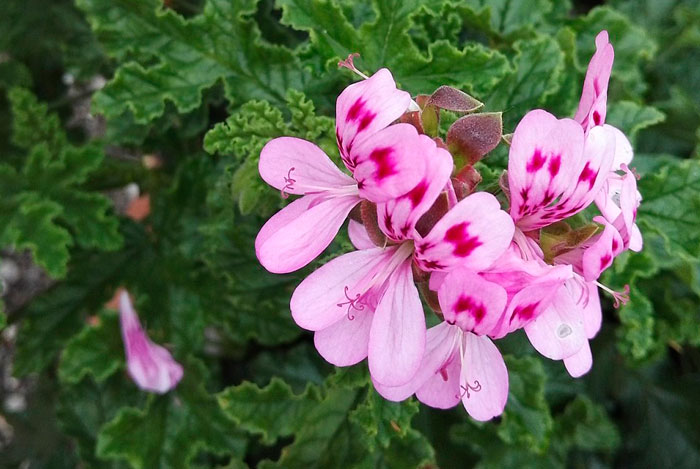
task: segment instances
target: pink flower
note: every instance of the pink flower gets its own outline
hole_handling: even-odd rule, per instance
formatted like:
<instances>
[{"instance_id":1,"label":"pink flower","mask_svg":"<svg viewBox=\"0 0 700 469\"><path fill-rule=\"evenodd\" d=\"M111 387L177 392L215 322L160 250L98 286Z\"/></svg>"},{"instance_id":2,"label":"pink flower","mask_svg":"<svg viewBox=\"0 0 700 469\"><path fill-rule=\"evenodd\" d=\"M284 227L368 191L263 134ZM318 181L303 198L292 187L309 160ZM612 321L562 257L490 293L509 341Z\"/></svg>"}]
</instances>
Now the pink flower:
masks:
<instances>
[{"instance_id":1,"label":"pink flower","mask_svg":"<svg viewBox=\"0 0 700 469\"><path fill-rule=\"evenodd\" d=\"M259 166L260 175L267 183L281 191L283 195L291 194L304 195L276 214L263 226L256 240L256 253L262 265L273 273L286 273L304 267L327 247L335 236L349 213L363 198L375 202L385 202L405 194L416 185L424 173L425 160L419 155L435 144L427 137L419 135L411 124L390 124L401 116L411 103L410 94L397 89L390 72L383 68L366 80L349 86L338 96L336 111L336 135L342 159L354 177L349 176L338 169L318 146L305 140L289 137L281 137L268 142L261 152Z\"/></svg>"},{"instance_id":2,"label":"pink flower","mask_svg":"<svg viewBox=\"0 0 700 469\"><path fill-rule=\"evenodd\" d=\"M132 305L129 295L126 291L122 291L119 297L119 308L122 333L126 356L128 373L140 389L163 394L176 387L183 375L183 367L175 361L169 351L163 347L152 342L142 328L137 314Z\"/></svg>"},{"instance_id":3,"label":"pink flower","mask_svg":"<svg viewBox=\"0 0 700 469\"><path fill-rule=\"evenodd\" d=\"M425 320L422 305L413 279L412 264L425 271L448 271L462 264L476 270L487 268L507 247L513 235L513 223L494 197L486 193L478 193L465 198L442 217L423 238L417 231L416 223L432 205L447 183L452 169L452 157L445 151L434 146L432 152L422 152L423 156L430 162L421 181L407 195L377 205L379 227L394 244L387 247L374 247L357 225L350 223L351 235L356 246L365 248L336 258L314 272L300 284L293 294L290 307L295 321L303 328L315 331L315 346L325 359L338 366L350 366L368 357L370 372L376 381L392 387L404 384L418 371L425 347Z\"/></svg>"},{"instance_id":4,"label":"pink flower","mask_svg":"<svg viewBox=\"0 0 700 469\"><path fill-rule=\"evenodd\" d=\"M614 59L614 51L609 39L607 31L601 31L595 39L596 50L589 63L578 108L574 118L586 131L594 126L602 125L605 121L607 93L608 85Z\"/></svg>"}]
</instances>

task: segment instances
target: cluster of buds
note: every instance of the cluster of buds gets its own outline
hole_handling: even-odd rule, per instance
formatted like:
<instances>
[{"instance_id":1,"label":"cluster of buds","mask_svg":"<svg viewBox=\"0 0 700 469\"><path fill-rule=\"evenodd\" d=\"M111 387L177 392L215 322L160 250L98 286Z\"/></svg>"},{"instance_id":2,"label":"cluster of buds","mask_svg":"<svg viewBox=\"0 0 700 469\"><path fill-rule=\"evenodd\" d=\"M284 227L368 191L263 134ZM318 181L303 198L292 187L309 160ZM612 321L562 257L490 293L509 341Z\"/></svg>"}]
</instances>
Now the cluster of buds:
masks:
<instances>
[{"instance_id":1,"label":"cluster of buds","mask_svg":"<svg viewBox=\"0 0 700 469\"><path fill-rule=\"evenodd\" d=\"M592 359L588 341L598 332L602 318L598 287L612 293L616 301L627 301L626 293L616 293L597 282L600 275L624 249L641 250L642 240L634 219L641 199L630 168L632 146L621 131L605 123L607 88L613 61L613 49L604 30L596 39L597 51L590 61L576 118L560 119L543 110L529 111L510 136L502 136L501 113L480 113L481 102L449 86L415 98L397 88L390 72L384 68L367 78L354 68L351 56L340 64L357 72L364 79L347 87L336 100L336 136L340 155L349 174L339 169L317 145L299 138L283 137L270 141L261 151L259 169L262 178L284 196L301 195L269 220L256 237L256 253L263 266L273 273L288 273L304 267L326 249L349 217L349 236L356 250L335 258L312 273L294 291L289 308L297 325L313 332L316 349L331 364L350 367L366 359L375 389L387 399L399 401L414 395L425 404L445 409L461 403L476 420L488 420L502 413L508 396L508 372L494 341L522 328L535 349L550 359L561 360L575 378L590 370ZM474 165L501 143L510 145L508 167L494 193L479 190L480 176ZM448 130L444 140L438 135L441 109L463 114ZM600 213L587 224L574 223L572 217L595 203ZM427 330L423 301L442 322Z\"/></svg>"}]
</instances>

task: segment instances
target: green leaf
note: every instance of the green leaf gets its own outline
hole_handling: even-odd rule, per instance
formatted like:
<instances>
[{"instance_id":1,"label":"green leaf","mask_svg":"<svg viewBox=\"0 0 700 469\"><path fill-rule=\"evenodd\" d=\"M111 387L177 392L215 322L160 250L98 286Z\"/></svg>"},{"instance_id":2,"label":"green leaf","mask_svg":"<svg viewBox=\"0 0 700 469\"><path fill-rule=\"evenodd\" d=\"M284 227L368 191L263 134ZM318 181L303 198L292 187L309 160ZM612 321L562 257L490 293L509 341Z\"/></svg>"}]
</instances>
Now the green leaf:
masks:
<instances>
[{"instance_id":1,"label":"green leaf","mask_svg":"<svg viewBox=\"0 0 700 469\"><path fill-rule=\"evenodd\" d=\"M295 395L288 384L277 378L273 378L269 385L262 389L251 383L244 383L238 386L231 387L218 394L218 402L225 413L243 429L249 432L261 435L263 444L272 445L278 438L292 435L299 427L299 422L304 419L309 412L320 404L321 398L318 388L308 385L303 394Z\"/></svg>"},{"instance_id":2,"label":"green leaf","mask_svg":"<svg viewBox=\"0 0 700 469\"><path fill-rule=\"evenodd\" d=\"M110 460L126 460L134 469L186 468L191 460L202 451L225 455L230 452L241 454L245 448L245 440L238 433L231 422L220 409L214 397L206 392L203 382L206 376L201 362L188 361L185 365L184 377L174 392L160 396L152 396L145 409L124 408L108 423L101 429L97 443L97 456Z\"/></svg>"},{"instance_id":3,"label":"green leaf","mask_svg":"<svg viewBox=\"0 0 700 469\"><path fill-rule=\"evenodd\" d=\"M560 444L586 451L614 451L620 444L620 434L603 407L595 403L585 396L579 395L566 406L563 413L556 417L553 432L556 437L556 441Z\"/></svg>"},{"instance_id":4,"label":"green leaf","mask_svg":"<svg viewBox=\"0 0 700 469\"><path fill-rule=\"evenodd\" d=\"M549 0L538 0L534 1L522 0L471 0L468 4L477 7L487 7L490 12L490 22L493 30L504 36L511 35L519 30L526 29L535 28L542 23L546 16L552 9L552 2Z\"/></svg>"},{"instance_id":5,"label":"green leaf","mask_svg":"<svg viewBox=\"0 0 700 469\"><path fill-rule=\"evenodd\" d=\"M661 168L657 173L648 174L639 181L639 189L642 195L643 199L638 211L638 222L643 229L651 230L663 238L670 253L677 256L696 259L700 254L700 160L679 160Z\"/></svg>"},{"instance_id":6,"label":"green leaf","mask_svg":"<svg viewBox=\"0 0 700 469\"><path fill-rule=\"evenodd\" d=\"M651 106L645 106L629 101L618 101L610 104L607 111L606 122L620 129L633 141L636 135L639 131L664 121L665 115L657 109Z\"/></svg>"},{"instance_id":7,"label":"green leaf","mask_svg":"<svg viewBox=\"0 0 700 469\"><path fill-rule=\"evenodd\" d=\"M549 445L549 439L553 426L553 422L545 396L545 389L546 375L540 361L531 357L514 358L509 356L506 360L509 373L509 396L502 422L497 431L499 437L508 444L520 444L530 448L535 452L544 453Z\"/></svg>"},{"instance_id":8,"label":"green leaf","mask_svg":"<svg viewBox=\"0 0 700 469\"><path fill-rule=\"evenodd\" d=\"M137 60L123 64L107 86L95 96L96 109L110 118L116 118L129 110L137 123L144 123L163 114L166 101L172 102L179 112L188 112L200 106L203 91L223 81L227 97L232 100L265 99L279 104L283 102L285 89L303 89L308 79L295 56L287 48L269 44L262 40L256 24L249 18L255 11L256 0L208 0L201 15L187 20L171 10L164 10L160 1L108 0L78 0L78 6L84 10L93 28L109 54L121 59L128 55Z\"/></svg>"},{"instance_id":9,"label":"green leaf","mask_svg":"<svg viewBox=\"0 0 700 469\"><path fill-rule=\"evenodd\" d=\"M512 71L501 80L486 100L487 107L492 110L504 111L504 132L509 132L528 110L535 108L545 102L546 98L557 91L560 86L560 76L564 66L564 56L555 39L547 37L540 37L536 39L519 41L514 44L515 54Z\"/></svg>"},{"instance_id":10,"label":"green leaf","mask_svg":"<svg viewBox=\"0 0 700 469\"><path fill-rule=\"evenodd\" d=\"M621 340L618 344L620 351L625 355L635 360L641 360L647 358L655 345L654 336L654 326L655 322L653 306L645 294L635 287L631 288L630 300L627 304L621 307L618 313L622 326L618 331Z\"/></svg>"},{"instance_id":11,"label":"green leaf","mask_svg":"<svg viewBox=\"0 0 700 469\"><path fill-rule=\"evenodd\" d=\"M418 401L411 399L401 402L391 402L381 397L374 389L370 388L363 403L350 413L350 420L363 429L369 447L374 448L377 444L383 448L387 448L391 443L393 438L400 438L405 437L410 429L411 420L419 409Z\"/></svg>"},{"instance_id":12,"label":"green leaf","mask_svg":"<svg viewBox=\"0 0 700 469\"><path fill-rule=\"evenodd\" d=\"M122 342L118 315L108 312L99 316L98 325L86 325L84 329L70 340L63 351L58 371L59 378L64 382L74 384L79 382L88 374L92 375L97 383L102 382L118 370L124 365L124 350Z\"/></svg>"}]
</instances>

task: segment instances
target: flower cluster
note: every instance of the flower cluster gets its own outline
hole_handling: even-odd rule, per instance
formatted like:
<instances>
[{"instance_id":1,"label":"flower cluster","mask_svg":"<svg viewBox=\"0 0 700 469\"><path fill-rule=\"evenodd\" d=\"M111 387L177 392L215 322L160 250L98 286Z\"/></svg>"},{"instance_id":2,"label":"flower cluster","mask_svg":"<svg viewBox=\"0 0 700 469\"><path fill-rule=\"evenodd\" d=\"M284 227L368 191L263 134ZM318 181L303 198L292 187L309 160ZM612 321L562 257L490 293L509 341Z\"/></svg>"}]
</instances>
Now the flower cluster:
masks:
<instances>
[{"instance_id":1,"label":"flower cluster","mask_svg":"<svg viewBox=\"0 0 700 469\"><path fill-rule=\"evenodd\" d=\"M631 170L632 148L622 132L605 123L607 88L613 61L613 49L604 30L596 39L597 50L589 65L575 119L560 119L541 109L528 112L505 141L510 144L508 167L495 194L476 190L481 177L473 165L501 141L500 113L474 113L482 104L454 88L442 87L430 96L412 97L397 88L390 71L383 69L346 88L336 100L336 136L339 152L349 174L339 169L316 144L285 136L271 141L261 151L259 169L262 178L284 196L301 195L269 220L256 238L256 254L264 267L274 273L288 273L306 266L329 245L349 217L349 236L356 250L335 258L312 273L293 291L290 310L298 326L313 332L316 349L330 364L350 367L366 358L376 390L387 399L398 401L415 394L424 404L445 409L461 403L476 420L487 420L502 414L508 395L508 373L503 359L493 341L523 328L534 348L550 359L561 360L575 378L590 370L592 359L588 342L600 329L601 313L598 287L613 293L616 301L626 301L626 294L614 292L597 282L600 275L624 249L641 250L642 240L634 219L641 199ZM448 130L446 143L437 136L440 109L466 113ZM442 322L428 330L420 294ZM600 210L590 223L572 217L593 204ZM355 70L351 57L340 64Z\"/></svg>"}]
</instances>

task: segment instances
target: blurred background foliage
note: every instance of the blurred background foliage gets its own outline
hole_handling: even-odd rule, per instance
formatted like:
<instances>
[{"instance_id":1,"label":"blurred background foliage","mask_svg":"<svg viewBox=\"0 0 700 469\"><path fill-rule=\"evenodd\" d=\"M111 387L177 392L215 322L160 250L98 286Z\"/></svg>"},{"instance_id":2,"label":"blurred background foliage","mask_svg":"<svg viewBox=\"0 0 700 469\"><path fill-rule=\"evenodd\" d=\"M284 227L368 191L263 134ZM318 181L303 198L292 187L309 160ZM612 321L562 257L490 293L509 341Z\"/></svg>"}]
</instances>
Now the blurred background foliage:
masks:
<instances>
[{"instance_id":1,"label":"blurred background foliage","mask_svg":"<svg viewBox=\"0 0 700 469\"><path fill-rule=\"evenodd\" d=\"M0 408L0 463L2 467L262 468L360 467L364 468L553 467L700 467L700 100L700 3L696 0L614 0L608 3L543 0L376 0L372 2L310 0L4 0L0 24L0 236L3 291ZM371 388L363 365L336 371L317 356L309 337L292 323L287 305L294 286L327 256L297 274L268 275L255 260L252 240L265 219L285 202L256 175L259 150L268 139L289 134L316 141L333 155L334 99L354 77L336 67L338 59L359 51L362 71L390 67L401 87L413 94L430 93L442 83L462 88L485 102L489 110L502 111L508 133L527 110L541 106L562 116L573 115L596 32L607 28L616 51L607 119L633 138L643 201L638 217L645 239L645 251L620 257L603 281L615 289L630 283L633 301L616 311L604 297L604 329L593 342L594 369L582 379L570 379L561 365L535 355L521 332L498 343L506 354L512 388L504 416L486 424L471 421L463 410L437 411L410 401L399 404L384 401ZM106 304L120 285L129 289L152 339L169 346L186 371L176 391L162 397L140 393L127 377L116 315ZM150 214L143 220L124 211L135 191L150 198ZM505 165L506 150L500 147L485 162L497 170ZM329 248L329 255L349 248L342 237Z\"/></svg>"}]
</instances>

